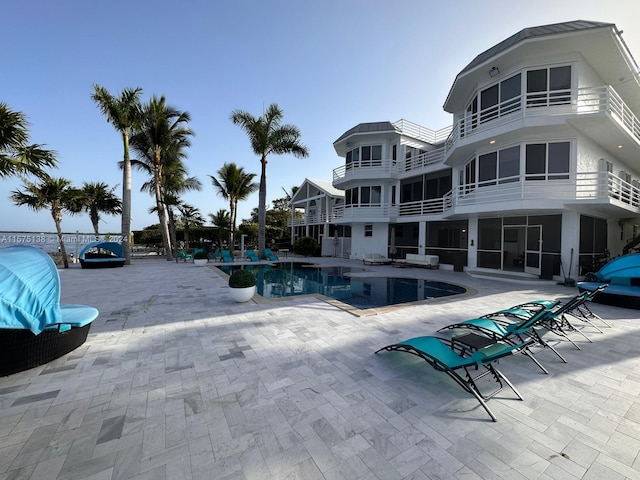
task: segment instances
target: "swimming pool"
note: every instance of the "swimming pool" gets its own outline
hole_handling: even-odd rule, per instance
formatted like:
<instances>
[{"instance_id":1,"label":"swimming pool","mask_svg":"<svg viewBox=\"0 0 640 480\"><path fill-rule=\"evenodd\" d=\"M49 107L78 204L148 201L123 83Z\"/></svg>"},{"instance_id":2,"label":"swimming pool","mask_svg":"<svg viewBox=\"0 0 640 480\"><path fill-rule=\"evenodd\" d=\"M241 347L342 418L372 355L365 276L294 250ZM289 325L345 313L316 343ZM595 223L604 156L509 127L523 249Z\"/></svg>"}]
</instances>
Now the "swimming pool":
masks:
<instances>
[{"instance_id":1,"label":"swimming pool","mask_svg":"<svg viewBox=\"0 0 640 480\"><path fill-rule=\"evenodd\" d=\"M311 294L320 294L363 310L465 293L466 289L460 286L437 281L420 279L385 277L370 277L364 278L352 277L348 274L366 271L362 268L342 267L325 267L297 262L282 262L274 265L246 265L242 266L218 265L217 267L228 275L237 269L246 268L254 271L257 278L257 293L266 298L278 298Z\"/></svg>"}]
</instances>

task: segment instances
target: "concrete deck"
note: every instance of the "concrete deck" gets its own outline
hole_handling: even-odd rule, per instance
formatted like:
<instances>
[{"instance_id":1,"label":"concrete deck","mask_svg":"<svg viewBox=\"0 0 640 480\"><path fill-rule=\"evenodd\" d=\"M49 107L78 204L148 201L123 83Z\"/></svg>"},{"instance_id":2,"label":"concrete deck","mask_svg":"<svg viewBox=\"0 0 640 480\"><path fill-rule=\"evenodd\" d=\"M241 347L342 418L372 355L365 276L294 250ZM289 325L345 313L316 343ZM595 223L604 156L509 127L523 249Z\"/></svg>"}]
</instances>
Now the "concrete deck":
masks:
<instances>
[{"instance_id":1,"label":"concrete deck","mask_svg":"<svg viewBox=\"0 0 640 480\"><path fill-rule=\"evenodd\" d=\"M226 281L212 268L199 268L190 263L171 263L158 258L138 260L120 269L82 270L77 266L61 272L64 303L85 303L101 310L83 347L47 365L0 379L0 479L256 479L347 480L440 479L639 479L640 475L640 311L593 304L592 309L613 325L602 333L585 328L593 343L574 337L583 350L562 343L558 348L568 361L565 365L548 350L536 355L551 373L546 376L523 354L502 359L500 367L525 397L520 402L507 389L488 402L499 420L494 424L474 399L444 375L413 356L395 352L373 355L378 348L412 336L433 334L441 326L532 299L573 296L575 289L549 283L523 283L482 278L452 271L366 266L375 274L439 279L472 287L474 295L399 308L368 316L357 316L313 297L239 305L230 301ZM339 262L361 267L362 262Z\"/></svg>"}]
</instances>

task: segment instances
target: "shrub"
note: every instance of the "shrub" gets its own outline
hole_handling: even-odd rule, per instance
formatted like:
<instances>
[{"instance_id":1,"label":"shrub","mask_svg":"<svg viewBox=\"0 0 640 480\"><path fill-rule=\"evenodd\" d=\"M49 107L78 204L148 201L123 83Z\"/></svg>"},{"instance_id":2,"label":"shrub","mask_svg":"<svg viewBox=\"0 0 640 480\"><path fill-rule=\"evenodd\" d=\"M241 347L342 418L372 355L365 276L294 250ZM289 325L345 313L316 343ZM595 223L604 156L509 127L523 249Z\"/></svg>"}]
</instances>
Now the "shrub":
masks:
<instances>
[{"instance_id":1,"label":"shrub","mask_svg":"<svg viewBox=\"0 0 640 480\"><path fill-rule=\"evenodd\" d=\"M237 270L232 273L229 279L229 287L234 288L242 288L254 286L256 285L256 278L252 271L241 269L243 270Z\"/></svg>"},{"instance_id":2,"label":"shrub","mask_svg":"<svg viewBox=\"0 0 640 480\"><path fill-rule=\"evenodd\" d=\"M319 247L317 240L312 237L303 237L296 240L293 248L295 253L305 256L311 256L318 255Z\"/></svg>"},{"instance_id":3,"label":"shrub","mask_svg":"<svg viewBox=\"0 0 640 480\"><path fill-rule=\"evenodd\" d=\"M199 251L195 253L193 257L195 259L208 259L208 254L204 251Z\"/></svg>"}]
</instances>

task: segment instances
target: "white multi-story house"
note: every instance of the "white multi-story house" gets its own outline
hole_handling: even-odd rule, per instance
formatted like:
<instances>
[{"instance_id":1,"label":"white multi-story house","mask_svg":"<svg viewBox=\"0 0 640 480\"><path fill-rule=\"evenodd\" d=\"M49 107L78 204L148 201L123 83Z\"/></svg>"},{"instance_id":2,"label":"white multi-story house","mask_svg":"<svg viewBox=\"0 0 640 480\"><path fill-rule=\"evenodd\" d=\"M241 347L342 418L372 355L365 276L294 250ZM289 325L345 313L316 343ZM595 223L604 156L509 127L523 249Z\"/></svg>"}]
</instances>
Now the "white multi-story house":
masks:
<instances>
[{"instance_id":1,"label":"white multi-story house","mask_svg":"<svg viewBox=\"0 0 640 480\"><path fill-rule=\"evenodd\" d=\"M547 277L574 278L595 268L607 254L618 255L636 236L640 218L640 73L636 63L615 24L584 21L576 21L525 29L477 56L456 76L443 108L453 115L453 127L435 131L404 121L360 124L341 135L333 146L345 163L333 171L333 187L343 191L344 197L323 214L322 222L335 232L338 225L351 226L341 232L351 235L349 257L360 258L368 252L403 258L406 253L436 254L442 264L459 268L516 271ZM295 207L306 209L303 192L296 199Z\"/></svg>"}]
</instances>

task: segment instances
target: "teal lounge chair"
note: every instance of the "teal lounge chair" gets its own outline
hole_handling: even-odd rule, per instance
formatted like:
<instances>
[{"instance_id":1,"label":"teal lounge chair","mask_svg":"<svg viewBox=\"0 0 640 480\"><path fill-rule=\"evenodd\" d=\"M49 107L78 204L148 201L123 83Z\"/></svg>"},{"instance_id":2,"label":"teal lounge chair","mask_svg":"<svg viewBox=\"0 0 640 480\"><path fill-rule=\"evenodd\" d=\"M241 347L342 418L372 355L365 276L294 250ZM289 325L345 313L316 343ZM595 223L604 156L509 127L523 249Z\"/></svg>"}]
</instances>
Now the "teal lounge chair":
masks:
<instances>
[{"instance_id":1,"label":"teal lounge chair","mask_svg":"<svg viewBox=\"0 0 640 480\"><path fill-rule=\"evenodd\" d=\"M183 260L183 262L186 262L187 260L191 261L193 260L193 256L191 254L187 254L185 250L179 250L178 255L180 260Z\"/></svg>"},{"instance_id":2,"label":"teal lounge chair","mask_svg":"<svg viewBox=\"0 0 640 480\"><path fill-rule=\"evenodd\" d=\"M259 259L258 257L252 249L248 249L246 252L247 258L249 258L250 261L255 262L259 261Z\"/></svg>"},{"instance_id":3,"label":"teal lounge chair","mask_svg":"<svg viewBox=\"0 0 640 480\"><path fill-rule=\"evenodd\" d=\"M573 318L588 324L598 332L604 333L592 320L597 320L602 323L605 327L611 327L608 323L590 310L586 303L593 300L596 295L606 289L607 285L603 284L592 291L583 291L564 302L560 302L551 300L535 300L509 308L504 311L508 312L513 309L525 310L519 314L526 319L527 312L536 310L542 306L547 307L552 302L557 305L552 309L560 309L563 305L568 304L564 309L564 313L557 318L558 328L578 332L588 340L591 341L581 330L574 326L566 315L570 315Z\"/></svg>"},{"instance_id":4,"label":"teal lounge chair","mask_svg":"<svg viewBox=\"0 0 640 480\"><path fill-rule=\"evenodd\" d=\"M220 249L216 248L214 252L210 252L209 255L209 259L217 260L220 259L221 256Z\"/></svg>"},{"instance_id":5,"label":"teal lounge chair","mask_svg":"<svg viewBox=\"0 0 640 480\"><path fill-rule=\"evenodd\" d=\"M264 254L268 260L273 261L277 261L279 260L277 256L274 254L270 248L265 248L264 250Z\"/></svg>"},{"instance_id":6,"label":"teal lounge chair","mask_svg":"<svg viewBox=\"0 0 640 480\"><path fill-rule=\"evenodd\" d=\"M233 258L229 250L222 250L221 253L221 258L224 263L230 263L234 262Z\"/></svg>"},{"instance_id":7,"label":"teal lounge chair","mask_svg":"<svg viewBox=\"0 0 640 480\"><path fill-rule=\"evenodd\" d=\"M493 421L497 421L496 417L486 404L486 400L490 399L503 389L503 382L510 387L520 400L524 399L507 378L499 371L494 366L498 359L509 355L521 348L525 345L512 345L502 342L497 342L477 350L467 357L457 351L459 346L450 340L429 336L423 336L406 340L399 343L386 346L375 352L376 354L383 350L388 351L398 351L412 354L424 360L435 369L448 375L467 392L473 395L489 415ZM495 391L487 395L482 394L475 381L487 375L491 375L499 385ZM474 377L471 374L470 369L476 370L481 367L485 370ZM464 376L456 372L460 369L464 370Z\"/></svg>"},{"instance_id":8,"label":"teal lounge chair","mask_svg":"<svg viewBox=\"0 0 640 480\"><path fill-rule=\"evenodd\" d=\"M544 330L550 330L545 324L557 314L552 311L557 302L551 304L546 308L541 308L534 314L527 318L514 317L511 321L507 315L503 318L491 317L484 317L467 320L443 327L438 331L448 330L466 329L472 332L453 337L453 341L464 345L472 350L484 347L495 342L505 342L512 345L522 345L521 352L528 357L545 373L549 374L543 365L536 359L530 349L530 345L534 343L551 350L566 364L564 357L552 346L543 339ZM518 308L512 311L518 312Z\"/></svg>"}]
</instances>

